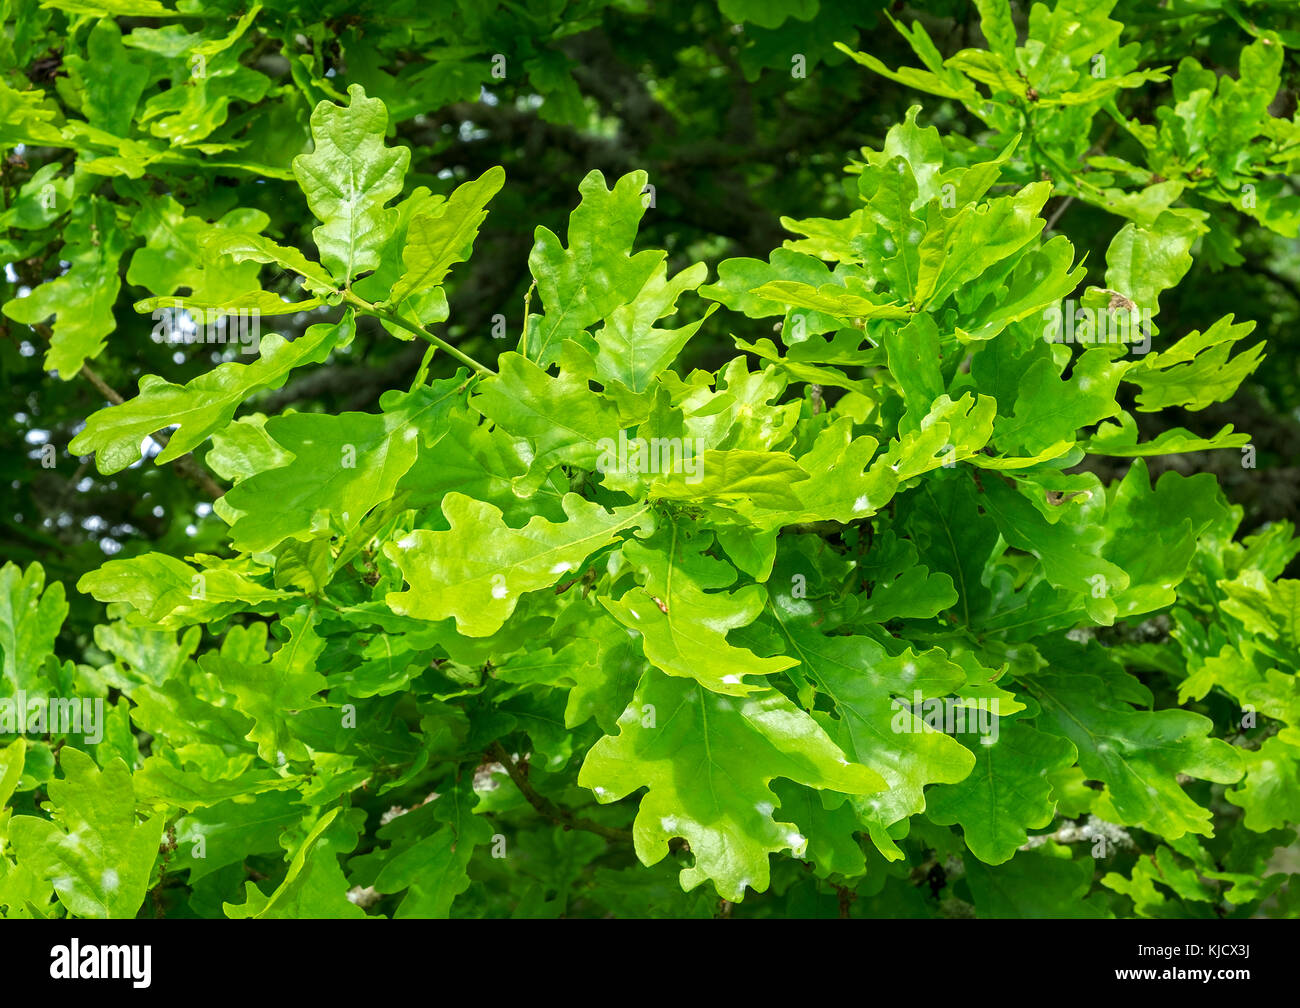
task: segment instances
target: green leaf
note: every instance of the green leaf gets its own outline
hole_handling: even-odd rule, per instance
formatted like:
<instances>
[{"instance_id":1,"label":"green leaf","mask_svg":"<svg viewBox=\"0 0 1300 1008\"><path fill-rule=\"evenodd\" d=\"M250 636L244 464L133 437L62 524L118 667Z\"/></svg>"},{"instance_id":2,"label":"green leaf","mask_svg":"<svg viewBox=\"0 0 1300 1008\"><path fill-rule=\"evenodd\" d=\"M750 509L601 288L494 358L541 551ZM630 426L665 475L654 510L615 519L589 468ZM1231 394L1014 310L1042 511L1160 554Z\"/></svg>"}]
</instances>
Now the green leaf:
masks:
<instances>
[{"instance_id":1,"label":"green leaf","mask_svg":"<svg viewBox=\"0 0 1300 1008\"><path fill-rule=\"evenodd\" d=\"M987 444L993 432L996 404L991 397L966 394L955 401L946 395L938 397L924 417L909 413L900 426L904 436L891 444L887 457L890 468L901 482L943 467L949 468L972 457Z\"/></svg>"},{"instance_id":2,"label":"green leaf","mask_svg":"<svg viewBox=\"0 0 1300 1008\"><path fill-rule=\"evenodd\" d=\"M264 240L255 233L267 225L268 217L259 211L238 209L230 211L213 224L199 217L185 215L183 206L170 195L143 201L133 228L146 239L146 245L134 252L127 274L127 282L145 287L159 295L172 295L187 287L190 293L180 301L187 304L221 304L251 297L265 298L258 285L258 266L238 260L232 265L205 253L211 245L227 242L236 247ZM180 310L161 297L155 307ZM154 320L160 318L161 312L152 308Z\"/></svg>"},{"instance_id":3,"label":"green leaf","mask_svg":"<svg viewBox=\"0 0 1300 1008\"><path fill-rule=\"evenodd\" d=\"M658 329L654 322L676 311L676 301L683 292L697 289L708 273L703 263L697 263L668 280L663 266L658 267L635 297L611 311L605 324L595 335L598 346L594 359L598 378L604 385L616 380L638 395L674 360L688 341L718 306L710 305L701 318L679 329Z\"/></svg>"},{"instance_id":4,"label":"green leaf","mask_svg":"<svg viewBox=\"0 0 1300 1008\"><path fill-rule=\"evenodd\" d=\"M1060 380L1061 368L1050 355L1042 354L1022 375L1013 415L1000 418L995 425L995 442L1005 451L1019 450L1031 454L1064 441L1073 442L1079 429L1116 415L1120 408L1115 395L1120 381L1132 365L1125 362L1112 362L1106 349L1097 348L1086 351L1076 360L1069 379Z\"/></svg>"},{"instance_id":5,"label":"green leaf","mask_svg":"<svg viewBox=\"0 0 1300 1008\"><path fill-rule=\"evenodd\" d=\"M861 828L851 805L845 802L834 809L827 809L818 791L778 779L774 785L784 817L789 818L808 842L802 856L814 864L818 877L837 875L852 878L863 875L866 868L866 860L856 834Z\"/></svg>"},{"instance_id":6,"label":"green leaf","mask_svg":"<svg viewBox=\"0 0 1300 1008\"><path fill-rule=\"evenodd\" d=\"M901 618L932 618L958 601L951 576L945 573L933 573L917 562L917 549L911 542L897 540L892 533L888 533L879 540L863 565L863 575L874 582L870 596L862 603L861 614L864 619L879 623Z\"/></svg>"},{"instance_id":7,"label":"green leaf","mask_svg":"<svg viewBox=\"0 0 1300 1008\"><path fill-rule=\"evenodd\" d=\"M918 654L909 649L892 656L872 637L825 635L812 624L813 608L787 594L776 597L773 610L791 651L800 661L800 670L831 702L832 714L813 715L851 759L877 773L887 782L888 790L869 799L854 799L855 807L877 847L891 861L903 855L886 830L895 823L925 809L924 787L932 783L961 781L975 764L970 752L952 738L930 727L911 711L910 705L917 699L941 695L965 681L965 674L937 648Z\"/></svg>"},{"instance_id":8,"label":"green leaf","mask_svg":"<svg viewBox=\"0 0 1300 1008\"><path fill-rule=\"evenodd\" d=\"M235 706L255 723L247 738L256 743L260 756L274 767L289 761L309 759L309 751L293 730L293 718L302 712L320 705L315 696L326 688L327 683L317 670L316 663L325 645L314 629L317 617L313 609L305 607L280 622L290 636L272 656L265 653L266 624L253 624L251 628L235 627L228 633L220 654L209 654L199 663L202 669L220 680L223 687L235 697Z\"/></svg>"},{"instance_id":9,"label":"green leaf","mask_svg":"<svg viewBox=\"0 0 1300 1008\"><path fill-rule=\"evenodd\" d=\"M602 173L592 170L578 186L583 200L570 216L567 249L561 245L559 238L545 227L538 227L529 263L546 314L528 318L519 352L544 368L559 358L563 340L579 339L586 328L610 315L619 305L631 303L666 261L666 253L647 251L629 254L647 203L642 193L649 177L642 171L631 172L617 181L613 189L606 189Z\"/></svg>"},{"instance_id":10,"label":"green leaf","mask_svg":"<svg viewBox=\"0 0 1300 1008\"><path fill-rule=\"evenodd\" d=\"M416 530L396 541L385 544L384 552L400 569L409 589L388 594L385 601L396 613L430 621L454 617L461 633L471 637L486 637L500 629L516 608L522 595L557 583L564 575L577 570L589 555L614 541L618 533L639 521L646 507L618 508L611 512L569 493L562 500L566 521L552 522L538 515L520 530L505 525L500 508L454 492L445 497L441 508L451 528L447 531Z\"/></svg>"},{"instance_id":11,"label":"green leaf","mask_svg":"<svg viewBox=\"0 0 1300 1008\"><path fill-rule=\"evenodd\" d=\"M190 74L183 86L174 86L151 97L138 121L142 124L148 123L150 134L165 140L174 147L203 147L201 143L228 121L232 103L257 104L267 93L271 84L266 75L243 65L240 60L241 51L231 49L217 51L210 45L197 47L189 56Z\"/></svg>"},{"instance_id":12,"label":"green leaf","mask_svg":"<svg viewBox=\"0 0 1300 1008\"><path fill-rule=\"evenodd\" d=\"M969 102L977 102L980 97L978 90L956 70L940 68L941 58L922 26L918 22L914 29L914 36L908 40L922 55L933 73L910 67L904 67L897 71L891 70L875 56L864 52L855 52L840 42L835 43L836 48L844 52L857 62L877 73L901 84L944 97ZM906 30L896 24L900 31L907 37Z\"/></svg>"},{"instance_id":13,"label":"green leaf","mask_svg":"<svg viewBox=\"0 0 1300 1008\"><path fill-rule=\"evenodd\" d=\"M718 265L718 283L699 287L699 293L751 318L761 318L786 315L788 307L784 301L758 295L758 290L775 281L793 281L815 289L829 282L831 275L825 264L812 256L779 247L771 253L769 263L747 258L726 259ZM826 332L838 327L836 320L810 311L802 317L808 335Z\"/></svg>"},{"instance_id":14,"label":"green leaf","mask_svg":"<svg viewBox=\"0 0 1300 1008\"><path fill-rule=\"evenodd\" d=\"M1014 66L1017 43L1017 33L1012 19L1010 5L1004 0L975 0L975 4L980 16L980 28L988 43L990 51L1009 66Z\"/></svg>"},{"instance_id":15,"label":"green leaf","mask_svg":"<svg viewBox=\"0 0 1300 1008\"><path fill-rule=\"evenodd\" d=\"M678 472L656 478L651 484L649 493L653 498L701 503L720 503L738 511L747 510L746 503L763 510L798 509L801 500L792 485L808 479L808 475L792 457L786 453L737 450L721 451L709 449L696 459L694 472Z\"/></svg>"},{"instance_id":16,"label":"green leaf","mask_svg":"<svg viewBox=\"0 0 1300 1008\"><path fill-rule=\"evenodd\" d=\"M1265 740L1259 750L1242 753L1246 773L1240 786L1228 792L1226 798L1245 810L1244 828L1259 832L1280 828L1300 820L1300 746L1276 736Z\"/></svg>"},{"instance_id":17,"label":"green leaf","mask_svg":"<svg viewBox=\"0 0 1300 1008\"><path fill-rule=\"evenodd\" d=\"M0 679L7 691L27 690L39 681L39 671L54 651L54 645L68 612L63 584L55 582L46 587L44 570L38 562L29 565L26 572L10 561L0 568L0 653L3 657Z\"/></svg>"},{"instance_id":18,"label":"green leaf","mask_svg":"<svg viewBox=\"0 0 1300 1008\"><path fill-rule=\"evenodd\" d=\"M1197 437L1182 427L1164 431L1153 440L1139 444L1136 422L1129 412L1119 411L1119 423L1101 423L1095 434L1083 443L1088 453L1121 457L1140 457L1225 448L1238 448L1251 442L1250 434L1233 432L1233 425L1227 424L1216 434L1208 438Z\"/></svg>"},{"instance_id":19,"label":"green leaf","mask_svg":"<svg viewBox=\"0 0 1300 1008\"><path fill-rule=\"evenodd\" d=\"M37 88L19 91L0 80L0 140L7 146L30 143L43 143L59 146L67 146L58 124L62 118L58 105L48 99L43 90Z\"/></svg>"},{"instance_id":20,"label":"green leaf","mask_svg":"<svg viewBox=\"0 0 1300 1008\"><path fill-rule=\"evenodd\" d=\"M1137 711L1115 694L1106 677L1072 668L1068 674L1040 672L1027 688L1043 707L1038 727L1068 739L1078 748L1080 766L1089 777L1103 782L1121 824L1137 826L1175 840L1188 832L1211 836L1211 814L1188 797L1177 782L1178 774L1229 784L1241 779L1243 768L1241 753L1222 740L1207 737L1213 725L1206 717L1185 710Z\"/></svg>"},{"instance_id":21,"label":"green leaf","mask_svg":"<svg viewBox=\"0 0 1300 1008\"><path fill-rule=\"evenodd\" d=\"M337 280L318 264L309 260L296 248L282 246L263 236L251 233L226 234L221 230L213 230L205 233L202 240L203 251L212 256L227 256L239 262L273 263L297 273L303 277L305 284L312 293L326 295L333 292L338 286ZM196 293L195 299L204 300Z\"/></svg>"},{"instance_id":22,"label":"green leaf","mask_svg":"<svg viewBox=\"0 0 1300 1008\"><path fill-rule=\"evenodd\" d=\"M373 884L376 890L383 893L407 892L394 915L395 919L447 919L455 898L468 888L471 882L467 869L475 850L492 839L493 831L486 819L474 813L471 807L473 793L468 781L455 786L431 805L413 810L379 831L380 836L393 836L395 853L385 861ZM434 829L429 819L446 824Z\"/></svg>"},{"instance_id":23,"label":"green leaf","mask_svg":"<svg viewBox=\"0 0 1300 1008\"><path fill-rule=\"evenodd\" d=\"M1048 775L1074 765L1077 755L1072 743L1058 736L1042 733L1021 720L1003 719L996 736L962 736L975 758L975 767L964 781L949 785L938 785L927 792L927 816L937 824L959 824L971 853L989 865L1007 863L1028 839L1028 830L1044 827L1052 821L1056 808Z\"/></svg>"},{"instance_id":24,"label":"green leaf","mask_svg":"<svg viewBox=\"0 0 1300 1008\"><path fill-rule=\"evenodd\" d=\"M21 736L0 750L0 808L6 809L6 814L0 821L0 829L4 828L8 821L7 807L22 775L25 752L25 740Z\"/></svg>"},{"instance_id":25,"label":"green leaf","mask_svg":"<svg viewBox=\"0 0 1300 1008\"><path fill-rule=\"evenodd\" d=\"M460 185L446 201L422 210L410 221L403 256L406 271L393 289L389 300L394 304L399 304L412 293L440 286L451 266L468 258L475 237L486 215L485 206L505 182L505 170L494 166L476 180Z\"/></svg>"},{"instance_id":26,"label":"green leaf","mask_svg":"<svg viewBox=\"0 0 1300 1008\"><path fill-rule=\"evenodd\" d=\"M832 283L815 288L810 285L786 280L776 280L764 284L753 291L757 297L793 307L802 308L846 322L851 319L904 319L909 317L908 309L904 305L883 300L881 295L847 290L844 285Z\"/></svg>"},{"instance_id":27,"label":"green leaf","mask_svg":"<svg viewBox=\"0 0 1300 1008\"><path fill-rule=\"evenodd\" d=\"M264 431L288 454L282 466L263 469L228 492L220 502L218 512L231 519L231 543L236 549L255 553L269 551L288 538L309 538L336 528L351 536L374 507L392 498L397 485L416 460L420 430L438 430L440 418L459 400L465 370L442 383L439 389L425 387L407 396L391 398L381 414L347 413L336 416L300 414L271 418Z\"/></svg>"},{"instance_id":28,"label":"green leaf","mask_svg":"<svg viewBox=\"0 0 1300 1008\"><path fill-rule=\"evenodd\" d=\"M530 456L528 443L511 437L498 427L478 423L478 417L470 412L452 410L445 421L445 434L432 444L422 447L416 462L398 484L398 493L407 493L410 506L424 507L439 504L447 492L456 491L499 506L509 522L524 522L534 513L528 502L515 494L514 482L527 471ZM559 494L544 486L538 489L536 500L549 494L558 503Z\"/></svg>"},{"instance_id":29,"label":"green leaf","mask_svg":"<svg viewBox=\"0 0 1300 1008\"><path fill-rule=\"evenodd\" d=\"M138 823L130 770L117 758L101 771L86 754L66 746L59 752L64 777L49 784L54 821L19 815L10 821L10 838L20 860L50 880L61 904L74 916L97 919L132 919L143 902L162 836L164 820L160 816Z\"/></svg>"},{"instance_id":30,"label":"green leaf","mask_svg":"<svg viewBox=\"0 0 1300 1008\"><path fill-rule=\"evenodd\" d=\"M75 14L110 16L175 17L177 13L156 0L42 0L42 7L51 7Z\"/></svg>"},{"instance_id":31,"label":"green leaf","mask_svg":"<svg viewBox=\"0 0 1300 1008\"><path fill-rule=\"evenodd\" d=\"M81 93L83 114L90 123L117 136L126 137L129 133L137 104L149 82L151 71L149 65L130 56L123 45L120 29L110 17L96 21L86 42L86 57L71 53L63 62Z\"/></svg>"},{"instance_id":32,"label":"green leaf","mask_svg":"<svg viewBox=\"0 0 1300 1008\"><path fill-rule=\"evenodd\" d=\"M1036 181L1015 195L999 198L977 206L967 206L943 222L942 228L929 230L920 243L917 287L914 296L915 303L935 307L996 264L1017 253L1034 239L1044 227L1039 213L1051 193L1051 183Z\"/></svg>"},{"instance_id":33,"label":"green leaf","mask_svg":"<svg viewBox=\"0 0 1300 1008\"><path fill-rule=\"evenodd\" d=\"M815 788L849 794L865 794L884 786L877 774L850 763L811 718L774 689L763 689L743 698L725 697L688 680L647 672L620 723L619 735L602 737L589 752L579 774L579 784L593 790L601 802L617 801L643 786L649 789L641 801L633 827L636 854L643 864L654 865L669 852L669 839L680 836L689 842L695 865L681 870L682 887L688 891L711 879L722 898L739 903L748 887L763 893L770 882L768 855L788 848L801 855L808 842L790 822L775 817L777 797L770 785L778 777Z\"/></svg>"},{"instance_id":34,"label":"green leaf","mask_svg":"<svg viewBox=\"0 0 1300 1008\"><path fill-rule=\"evenodd\" d=\"M1211 527L1229 517L1214 480L1206 474L1185 478L1176 473L1164 473L1152 492L1146 462L1139 459L1132 464L1123 480L1111 486L1106 521L1111 533L1104 553L1125 568L1130 584L1114 598L1122 617L1163 609L1177 601L1176 586L1183 581L1196 551L1196 543Z\"/></svg>"},{"instance_id":35,"label":"green leaf","mask_svg":"<svg viewBox=\"0 0 1300 1008\"><path fill-rule=\"evenodd\" d=\"M1106 254L1107 271L1105 277L1106 286L1122 295L1153 317L1159 312L1158 294L1178 284L1192 264L1190 249L1200 230L1194 222L1175 211L1164 211L1149 228L1130 222L1125 225L1111 242Z\"/></svg>"},{"instance_id":36,"label":"green leaf","mask_svg":"<svg viewBox=\"0 0 1300 1008\"><path fill-rule=\"evenodd\" d=\"M644 544L632 539L623 545L623 556L636 571L641 585L625 591L619 599L600 597L600 604L630 632L640 635L646 659L656 668L671 676L693 679L711 691L741 697L761 687L746 677L772 675L798 663L791 657L760 658L747 649L728 643L727 631L748 625L761 613L764 603L762 588L752 584L728 591L737 578L733 567L707 554L713 538L672 521Z\"/></svg>"},{"instance_id":37,"label":"green leaf","mask_svg":"<svg viewBox=\"0 0 1300 1008\"><path fill-rule=\"evenodd\" d=\"M361 84L351 84L348 90L350 104L342 107L326 101L317 105L310 120L315 151L294 158L293 170L314 215L323 223L312 231L324 266L332 275L348 280L378 266L383 244L396 225L397 212L384 206L401 192L410 156L408 147L387 148L384 141L389 116L382 99L368 98Z\"/></svg>"},{"instance_id":38,"label":"green leaf","mask_svg":"<svg viewBox=\"0 0 1300 1008\"><path fill-rule=\"evenodd\" d=\"M481 381L470 401L470 406L509 433L529 440L532 450L530 489L538 485L549 471L561 464L593 469L620 426L618 413L613 405L590 390L588 380L571 368L562 368L559 377L552 377L526 357L508 351L498 359L498 375Z\"/></svg>"},{"instance_id":39,"label":"green leaf","mask_svg":"<svg viewBox=\"0 0 1300 1008\"><path fill-rule=\"evenodd\" d=\"M1263 342L1258 343L1229 359L1233 346L1253 331L1255 322L1249 321L1234 325L1232 314L1220 319L1203 334L1195 330L1166 350L1144 357L1125 378L1139 385L1138 409L1149 412L1175 406L1191 410L1200 410L1216 402L1227 400L1236 392L1242 381L1257 369L1263 358Z\"/></svg>"},{"instance_id":40,"label":"green leaf","mask_svg":"<svg viewBox=\"0 0 1300 1008\"><path fill-rule=\"evenodd\" d=\"M308 810L299 802L297 793L270 791L235 800L222 801L184 816L176 822L177 846L172 863L176 872L188 868L191 884L231 864L240 864L251 854L278 854L281 835L301 822Z\"/></svg>"},{"instance_id":41,"label":"green leaf","mask_svg":"<svg viewBox=\"0 0 1300 1008\"><path fill-rule=\"evenodd\" d=\"M1095 874L1091 858L1076 859L1034 852L1023 852L1007 863L991 868L975 857L963 856L968 881L978 916L985 919L1108 918L1113 916L1099 897L1087 898Z\"/></svg>"},{"instance_id":42,"label":"green leaf","mask_svg":"<svg viewBox=\"0 0 1300 1008\"><path fill-rule=\"evenodd\" d=\"M263 587L239 570L216 566L197 571L186 563L161 553L149 553L137 557L110 560L96 570L87 573L78 581L77 589L104 602L128 602L147 621L166 628L214 620L230 614L293 597L293 593Z\"/></svg>"},{"instance_id":43,"label":"green leaf","mask_svg":"<svg viewBox=\"0 0 1300 1008\"><path fill-rule=\"evenodd\" d=\"M295 850L284 879L269 895L263 893L251 882L245 883L245 902L241 904L225 903L223 907L228 918L235 919L295 919L312 918L341 919L366 917L365 912L346 898L347 884L334 851L322 836L343 810L335 807L322 816Z\"/></svg>"},{"instance_id":44,"label":"green leaf","mask_svg":"<svg viewBox=\"0 0 1300 1008\"><path fill-rule=\"evenodd\" d=\"M814 17L818 13L819 0L793 0L793 2L778 2L778 0L720 0L719 7L722 14L731 21L736 23L749 22L768 29L776 28L790 18L806 21Z\"/></svg>"},{"instance_id":45,"label":"green leaf","mask_svg":"<svg viewBox=\"0 0 1300 1008\"><path fill-rule=\"evenodd\" d=\"M272 333L262 339L260 360L251 364L225 363L181 387L149 374L140 380L140 395L124 404L99 411L88 418L85 429L68 445L77 454L95 453L98 471L107 475L119 472L139 459L142 439L170 425L179 425L155 460L160 465L186 454L229 423L239 405L255 391L280 388L294 367L324 361L338 342L350 339L354 329L350 312L337 324L316 324L291 343Z\"/></svg>"},{"instance_id":46,"label":"green leaf","mask_svg":"<svg viewBox=\"0 0 1300 1008\"><path fill-rule=\"evenodd\" d=\"M853 437L853 420L845 415L823 429L809 451L800 457L799 464L810 478L796 485L795 491L802 503L802 509L791 521L833 520L847 522L870 516L888 503L898 488L899 479L887 456L877 457L878 441L872 436Z\"/></svg>"},{"instance_id":47,"label":"green leaf","mask_svg":"<svg viewBox=\"0 0 1300 1008\"><path fill-rule=\"evenodd\" d=\"M127 232L117 226L113 204L106 200L92 199L85 211L75 215L67 231L67 242L60 255L72 264L67 272L38 286L30 294L5 302L3 313L18 322L35 326L54 315L53 333L45 361L45 369L56 371L63 380L69 380L77 374L84 363L97 357L104 347L106 338L115 328L113 309L121 284L118 273L119 261L128 244Z\"/></svg>"},{"instance_id":48,"label":"green leaf","mask_svg":"<svg viewBox=\"0 0 1300 1008\"><path fill-rule=\"evenodd\" d=\"M1035 555L1041 561L1044 578L1053 586L1080 594L1089 613L1099 622L1110 625L1117 611L1114 596L1129 586L1129 575L1119 566L1102 557L1106 536L1104 528L1088 519L1081 506L1072 502L1060 507L1054 521L1050 520L1028 497L999 480L986 481L980 501L1009 545Z\"/></svg>"}]
</instances>

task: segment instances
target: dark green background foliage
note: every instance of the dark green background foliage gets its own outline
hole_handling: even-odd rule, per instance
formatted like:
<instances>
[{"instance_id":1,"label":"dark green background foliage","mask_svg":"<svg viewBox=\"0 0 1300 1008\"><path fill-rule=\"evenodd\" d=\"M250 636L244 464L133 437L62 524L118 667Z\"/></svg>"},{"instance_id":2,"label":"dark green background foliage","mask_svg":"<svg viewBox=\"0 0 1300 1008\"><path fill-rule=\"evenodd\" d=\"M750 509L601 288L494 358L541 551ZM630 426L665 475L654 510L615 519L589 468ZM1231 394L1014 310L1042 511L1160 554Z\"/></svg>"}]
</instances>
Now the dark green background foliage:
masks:
<instances>
[{"instance_id":1,"label":"dark green background foliage","mask_svg":"<svg viewBox=\"0 0 1300 1008\"><path fill-rule=\"evenodd\" d=\"M1300 606L1296 441L1300 424L1300 23L1291 0L838 3L816 0L237 3L232 0L0 0L0 221L5 271L0 362L7 396L0 540L0 724L13 698L103 701L103 732L0 734L0 916L948 916L1225 917L1300 913ZM1044 318L1067 300L1101 318L1135 311L1151 324L1151 350L1045 342ZM159 311L174 307L190 320L260 310L261 349L154 339ZM612 466L605 446L626 436L694 445L701 465ZM1000 706L996 740L929 719L919 700Z\"/></svg>"}]
</instances>

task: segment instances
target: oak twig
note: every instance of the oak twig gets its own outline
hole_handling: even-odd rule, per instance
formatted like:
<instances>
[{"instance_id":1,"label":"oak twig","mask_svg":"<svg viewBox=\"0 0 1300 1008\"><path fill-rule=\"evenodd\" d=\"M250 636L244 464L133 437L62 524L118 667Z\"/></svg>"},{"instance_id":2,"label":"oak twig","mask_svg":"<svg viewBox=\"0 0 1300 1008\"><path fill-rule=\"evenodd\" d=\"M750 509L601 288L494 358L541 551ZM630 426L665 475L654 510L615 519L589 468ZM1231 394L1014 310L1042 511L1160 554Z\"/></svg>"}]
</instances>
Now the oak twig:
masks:
<instances>
[{"instance_id":1,"label":"oak twig","mask_svg":"<svg viewBox=\"0 0 1300 1008\"><path fill-rule=\"evenodd\" d=\"M631 842L633 838L630 831L605 826L587 819L577 817L556 805L534 789L523 772L499 741L494 741L489 750L491 758L502 765L513 782L527 800L539 813L569 829L578 829L598 835L614 841Z\"/></svg>"}]
</instances>

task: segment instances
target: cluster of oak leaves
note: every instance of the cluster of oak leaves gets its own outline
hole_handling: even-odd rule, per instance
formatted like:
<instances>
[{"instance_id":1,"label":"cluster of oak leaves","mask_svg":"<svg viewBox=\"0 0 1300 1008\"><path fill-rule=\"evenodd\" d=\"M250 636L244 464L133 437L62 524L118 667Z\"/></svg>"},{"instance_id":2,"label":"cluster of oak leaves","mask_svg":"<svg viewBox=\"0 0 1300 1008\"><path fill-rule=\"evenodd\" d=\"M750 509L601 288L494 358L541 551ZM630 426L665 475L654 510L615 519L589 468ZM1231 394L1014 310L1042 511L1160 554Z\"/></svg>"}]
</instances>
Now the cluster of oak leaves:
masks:
<instances>
[{"instance_id":1,"label":"cluster of oak leaves","mask_svg":"<svg viewBox=\"0 0 1300 1008\"><path fill-rule=\"evenodd\" d=\"M1210 475L1149 477L1143 456L1241 448L1250 440L1230 427L1207 439L1176 428L1142 444L1119 390L1141 410L1198 409L1229 397L1261 357L1258 345L1229 356L1253 326L1226 316L1134 356L1125 345L1063 346L1042 339L1043 313L1075 294L1085 275L1067 238L1042 236L1051 181L994 190L1015 144L988 162L956 156L912 111L854 171L860 204L847 218L788 222L798 236L763 260L728 259L711 285L700 263L669 276L664 251L632 251L648 176L586 177L565 243L541 227L530 260L537 293L516 350L383 396L376 413L235 415L249 398L347 346L362 315L407 340L447 318L443 279L464 258L505 173L495 168L444 197L403 187L409 152L385 143L386 108L354 85L348 105L322 103L311 118L316 150L294 164L315 228L316 261L228 217L203 235L204 271L250 281L218 302L153 298L137 307L278 314L334 305L337 316L292 341L266 335L257 361L224 363L184 387L146 377L136 398L92 415L71 447L111 474L137 461L144 436L177 424L159 464L207 445L206 464L232 487L215 505L229 529L227 554L113 558L76 586L109 606L95 637L99 667L53 655L67 602L38 566L0 570L6 691L108 699L102 740L19 738L0 752L0 910L10 916L133 917L150 896L207 916L363 916L444 916L585 900L605 911L685 913L807 884L853 889L868 912L922 913L908 866L943 857L979 915L1160 913L1168 898L1255 908L1287 881L1262 869L1299 816L1300 583L1278 578L1300 545L1283 525L1236 543L1239 518ZM1125 224L1107 253L1105 283L1078 296L1106 311L1116 294L1150 313L1187 268L1175 219ZM674 371L679 351L719 307L780 323L780 340L758 339L716 373ZM598 465L603 446L623 436L689 445L700 468ZM913 702L997 709L996 742L927 722ZM1110 826L1113 852L1029 837L1085 817ZM255 285L263 263L302 277L295 302ZM1107 486L1080 464L1090 455L1133 459L1126 477Z\"/></svg>"}]
</instances>

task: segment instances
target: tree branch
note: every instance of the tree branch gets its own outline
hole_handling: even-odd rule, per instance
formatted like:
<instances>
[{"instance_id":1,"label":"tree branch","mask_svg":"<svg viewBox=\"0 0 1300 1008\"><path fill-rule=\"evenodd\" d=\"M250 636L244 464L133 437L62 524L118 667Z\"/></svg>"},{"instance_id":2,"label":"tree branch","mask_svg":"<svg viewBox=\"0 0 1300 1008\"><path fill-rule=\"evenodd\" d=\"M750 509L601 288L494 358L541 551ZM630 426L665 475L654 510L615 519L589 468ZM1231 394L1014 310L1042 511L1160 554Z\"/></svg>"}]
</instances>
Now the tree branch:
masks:
<instances>
[{"instance_id":1,"label":"tree branch","mask_svg":"<svg viewBox=\"0 0 1300 1008\"><path fill-rule=\"evenodd\" d=\"M225 491L190 452L173 460L175 472L198 487L214 501L222 497ZM83 364L80 370L81 376L88 380L105 399L114 405L123 405L125 398L109 385L87 364ZM43 323L36 323L31 327L48 342L52 340L52 330ZM161 449L166 447L169 442L169 436L159 431L148 436Z\"/></svg>"},{"instance_id":2,"label":"tree branch","mask_svg":"<svg viewBox=\"0 0 1300 1008\"><path fill-rule=\"evenodd\" d=\"M482 375L495 375L493 370L470 357L445 340L410 322L401 316L371 303L349 291L344 293L344 299L364 313L396 325L442 349L459 361Z\"/></svg>"},{"instance_id":3,"label":"tree branch","mask_svg":"<svg viewBox=\"0 0 1300 1008\"><path fill-rule=\"evenodd\" d=\"M529 803L542 815L562 825L567 829L580 829L618 842L631 842L633 838L630 831L604 826L589 820L577 817L562 809L536 791L510 755L498 741L494 741L489 750L490 757L502 765L513 782Z\"/></svg>"}]
</instances>

